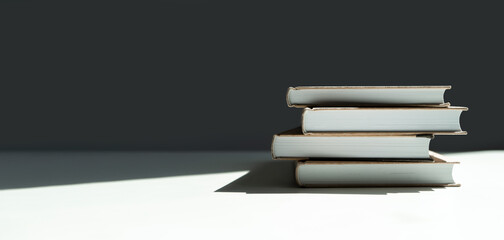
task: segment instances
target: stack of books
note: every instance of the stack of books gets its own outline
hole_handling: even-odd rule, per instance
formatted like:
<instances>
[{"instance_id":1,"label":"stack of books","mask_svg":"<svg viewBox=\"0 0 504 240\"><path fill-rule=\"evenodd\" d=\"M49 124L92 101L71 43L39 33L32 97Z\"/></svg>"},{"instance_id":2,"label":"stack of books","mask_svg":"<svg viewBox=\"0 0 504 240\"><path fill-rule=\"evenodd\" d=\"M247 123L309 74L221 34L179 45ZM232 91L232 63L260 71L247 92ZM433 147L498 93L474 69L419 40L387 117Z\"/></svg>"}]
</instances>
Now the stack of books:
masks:
<instances>
[{"instance_id":1,"label":"stack of books","mask_svg":"<svg viewBox=\"0 0 504 240\"><path fill-rule=\"evenodd\" d=\"M301 127L274 135L272 146L273 159L296 161L296 181L300 186L311 187L350 187L427 186L431 187L446 186L458 186L452 176L453 167L458 162L448 162L444 156L429 150L429 145L435 135L466 135L468 132L462 131L459 121L462 112L467 111L467 107L455 107L444 101L444 94L451 86L314 86L310 87L292 87L288 89L287 102L289 107L304 108Z\"/></svg>"}]
</instances>

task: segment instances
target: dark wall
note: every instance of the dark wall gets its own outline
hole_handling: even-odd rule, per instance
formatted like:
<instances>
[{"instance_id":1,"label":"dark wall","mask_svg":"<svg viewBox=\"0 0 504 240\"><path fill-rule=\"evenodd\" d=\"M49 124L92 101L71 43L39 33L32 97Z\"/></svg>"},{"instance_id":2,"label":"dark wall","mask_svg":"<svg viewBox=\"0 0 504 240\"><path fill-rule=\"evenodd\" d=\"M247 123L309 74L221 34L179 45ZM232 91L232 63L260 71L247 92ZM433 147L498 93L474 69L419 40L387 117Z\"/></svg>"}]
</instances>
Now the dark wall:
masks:
<instances>
[{"instance_id":1,"label":"dark wall","mask_svg":"<svg viewBox=\"0 0 504 240\"><path fill-rule=\"evenodd\" d=\"M288 86L303 85L452 85L453 89L447 92L446 99L454 105L468 106L470 110L462 115L462 126L469 136L438 136L432 144L433 149L444 151L488 149L504 149L502 122L504 67L502 6L455 2L387 3L380 1L321 4L310 1L247 1L180 1L123 2L13 1L1 3L1 87L0 149L156 149L179 150L267 150L274 133L298 126L301 110L287 108L284 97Z\"/></svg>"}]
</instances>

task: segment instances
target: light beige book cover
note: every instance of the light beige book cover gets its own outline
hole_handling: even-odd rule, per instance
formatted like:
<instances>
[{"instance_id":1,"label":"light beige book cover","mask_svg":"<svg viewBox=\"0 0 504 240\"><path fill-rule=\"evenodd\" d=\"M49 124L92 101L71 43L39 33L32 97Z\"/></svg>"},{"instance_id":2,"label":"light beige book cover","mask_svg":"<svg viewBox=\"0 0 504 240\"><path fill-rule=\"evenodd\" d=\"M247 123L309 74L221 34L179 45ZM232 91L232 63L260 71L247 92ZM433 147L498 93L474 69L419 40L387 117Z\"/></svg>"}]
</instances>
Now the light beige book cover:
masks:
<instances>
[{"instance_id":1,"label":"light beige book cover","mask_svg":"<svg viewBox=\"0 0 504 240\"><path fill-rule=\"evenodd\" d=\"M381 159L429 159L429 144L435 135L465 135L467 132L360 132L322 133L303 134L300 126L274 135L272 140L271 151L273 159L278 160L300 160L312 158L358 158Z\"/></svg>"},{"instance_id":2,"label":"light beige book cover","mask_svg":"<svg viewBox=\"0 0 504 240\"><path fill-rule=\"evenodd\" d=\"M288 106L300 108L322 106L419 106L446 107L450 105L449 103L444 101L444 95L445 91L451 89L451 86L447 85L445 86L310 86L290 87L287 92L286 98Z\"/></svg>"},{"instance_id":3,"label":"light beige book cover","mask_svg":"<svg viewBox=\"0 0 504 240\"><path fill-rule=\"evenodd\" d=\"M338 133L352 132L383 133L411 134L462 135L467 133L461 129L460 120L462 112L467 111L467 107L457 107L453 106L444 108L434 107L325 107L305 108L302 115L302 129L304 134L325 133L331 132Z\"/></svg>"},{"instance_id":4,"label":"light beige book cover","mask_svg":"<svg viewBox=\"0 0 504 240\"><path fill-rule=\"evenodd\" d=\"M296 168L296 181L300 186L307 187L446 187L461 186L453 180L453 168L459 162L451 162L441 155L431 151L430 154L432 161L428 162L396 162L378 161L374 162L366 161L353 161L349 159L346 161L341 160L319 161L297 161Z\"/></svg>"}]
</instances>

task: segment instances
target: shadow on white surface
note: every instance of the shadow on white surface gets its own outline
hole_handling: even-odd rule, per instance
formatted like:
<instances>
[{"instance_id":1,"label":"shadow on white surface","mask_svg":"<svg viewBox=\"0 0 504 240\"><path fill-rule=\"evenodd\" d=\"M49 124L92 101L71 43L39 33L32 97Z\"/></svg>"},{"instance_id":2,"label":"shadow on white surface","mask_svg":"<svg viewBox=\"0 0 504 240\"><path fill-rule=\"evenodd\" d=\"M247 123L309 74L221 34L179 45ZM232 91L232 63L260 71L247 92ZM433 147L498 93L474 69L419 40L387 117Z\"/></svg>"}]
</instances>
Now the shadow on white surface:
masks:
<instances>
[{"instance_id":1,"label":"shadow on white surface","mask_svg":"<svg viewBox=\"0 0 504 240\"><path fill-rule=\"evenodd\" d=\"M294 164L290 161L272 161L259 164L252 169L245 175L238 179L215 191L218 192L241 192L249 194L299 193L335 194L355 194L378 195L384 195L392 193L419 193L425 191L433 191L433 188L429 187L406 187L400 188L386 187L364 188L308 188L298 187L295 181L294 170Z\"/></svg>"},{"instance_id":2,"label":"shadow on white surface","mask_svg":"<svg viewBox=\"0 0 504 240\"><path fill-rule=\"evenodd\" d=\"M220 188L215 192L272 193L328 193L351 194L378 194L432 191L433 188L300 188L295 184L294 175L294 164L290 161L272 161L270 152L266 151L244 152L177 152L155 151L66 151L48 151L24 152L2 151L0 155L0 189L10 189L101 182L153 178L244 171L249 171L246 175ZM496 163L501 162L504 151L480 151L476 152L456 153L448 154L455 161L461 160L468 161L464 166L470 166L474 159L492 160ZM473 172L479 168L472 167Z\"/></svg>"},{"instance_id":3,"label":"shadow on white surface","mask_svg":"<svg viewBox=\"0 0 504 240\"><path fill-rule=\"evenodd\" d=\"M5 189L25 188L36 187L114 181L165 177L242 171L249 170L259 163L271 161L271 156L269 152L177 152L151 151L94 151L82 152L74 151L62 152L12 152L0 152L0 190Z\"/></svg>"}]
</instances>

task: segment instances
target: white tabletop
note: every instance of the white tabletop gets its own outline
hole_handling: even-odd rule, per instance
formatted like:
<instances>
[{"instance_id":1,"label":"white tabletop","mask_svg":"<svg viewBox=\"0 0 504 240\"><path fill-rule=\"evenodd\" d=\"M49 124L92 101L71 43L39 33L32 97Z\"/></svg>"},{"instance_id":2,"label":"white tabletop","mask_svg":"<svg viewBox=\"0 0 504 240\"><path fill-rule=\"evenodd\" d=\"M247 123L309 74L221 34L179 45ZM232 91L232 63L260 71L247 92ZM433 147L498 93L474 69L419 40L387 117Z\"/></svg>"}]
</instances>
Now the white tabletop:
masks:
<instances>
[{"instance_id":1,"label":"white tabletop","mask_svg":"<svg viewBox=\"0 0 504 240\"><path fill-rule=\"evenodd\" d=\"M269 152L200 152L196 153L142 152L0 152L0 239L10 240L20 239L199 239L311 239L315 237L329 239L347 239L351 238L374 239L504 239L504 164L504 150L446 154L453 159L462 163L456 168L455 178L462 188L333 188L313 189L296 187L293 179L293 166L290 162L270 160Z\"/></svg>"}]
</instances>

